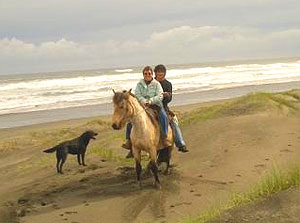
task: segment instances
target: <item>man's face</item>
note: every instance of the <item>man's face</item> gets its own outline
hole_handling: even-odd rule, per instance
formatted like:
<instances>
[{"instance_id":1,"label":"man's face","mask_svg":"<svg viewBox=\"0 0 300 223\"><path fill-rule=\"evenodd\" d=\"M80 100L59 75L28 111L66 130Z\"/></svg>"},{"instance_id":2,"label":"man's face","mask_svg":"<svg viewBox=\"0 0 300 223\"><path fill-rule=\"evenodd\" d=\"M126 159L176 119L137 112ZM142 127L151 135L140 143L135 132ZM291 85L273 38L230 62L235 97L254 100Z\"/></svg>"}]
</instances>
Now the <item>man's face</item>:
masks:
<instances>
[{"instance_id":1,"label":"man's face","mask_svg":"<svg viewBox=\"0 0 300 223\"><path fill-rule=\"evenodd\" d=\"M146 70L145 72L144 70L143 77L144 75L144 80L147 81L151 81L153 78L153 74L151 70Z\"/></svg>"},{"instance_id":2,"label":"man's face","mask_svg":"<svg viewBox=\"0 0 300 223\"><path fill-rule=\"evenodd\" d=\"M160 82L162 82L165 78L165 73L161 71L159 71L155 73L155 79Z\"/></svg>"}]
</instances>

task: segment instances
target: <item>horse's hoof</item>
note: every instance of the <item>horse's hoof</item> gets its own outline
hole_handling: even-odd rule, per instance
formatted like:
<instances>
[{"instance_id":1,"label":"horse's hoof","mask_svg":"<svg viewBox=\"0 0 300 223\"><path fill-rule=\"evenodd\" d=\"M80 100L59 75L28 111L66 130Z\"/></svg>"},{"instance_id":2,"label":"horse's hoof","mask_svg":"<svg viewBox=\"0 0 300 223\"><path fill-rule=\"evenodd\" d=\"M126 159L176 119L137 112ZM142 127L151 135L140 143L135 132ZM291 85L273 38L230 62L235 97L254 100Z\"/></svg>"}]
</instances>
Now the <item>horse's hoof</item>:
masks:
<instances>
[{"instance_id":1,"label":"horse's hoof","mask_svg":"<svg viewBox=\"0 0 300 223\"><path fill-rule=\"evenodd\" d=\"M151 170L149 166L147 166L145 170L146 177L147 176L149 176L151 172Z\"/></svg>"},{"instance_id":2,"label":"horse's hoof","mask_svg":"<svg viewBox=\"0 0 300 223\"><path fill-rule=\"evenodd\" d=\"M157 190L161 190L162 188L160 183L155 183L155 187Z\"/></svg>"},{"instance_id":3,"label":"horse's hoof","mask_svg":"<svg viewBox=\"0 0 300 223\"><path fill-rule=\"evenodd\" d=\"M169 170L165 170L164 172L163 170L163 175L169 175L169 173L170 175Z\"/></svg>"}]
</instances>

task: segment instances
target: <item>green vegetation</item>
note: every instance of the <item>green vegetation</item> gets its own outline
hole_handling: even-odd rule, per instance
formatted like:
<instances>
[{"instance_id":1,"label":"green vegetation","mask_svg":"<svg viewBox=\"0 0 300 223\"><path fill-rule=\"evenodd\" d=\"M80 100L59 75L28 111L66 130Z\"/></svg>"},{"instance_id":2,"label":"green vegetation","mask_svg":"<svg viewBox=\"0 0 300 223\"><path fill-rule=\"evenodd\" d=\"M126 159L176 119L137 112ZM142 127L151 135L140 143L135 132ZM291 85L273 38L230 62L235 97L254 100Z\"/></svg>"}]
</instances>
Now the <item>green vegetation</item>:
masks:
<instances>
[{"instance_id":1,"label":"green vegetation","mask_svg":"<svg viewBox=\"0 0 300 223\"><path fill-rule=\"evenodd\" d=\"M213 207L206 212L202 214L198 217L193 219L192 218L184 220L185 223L204 223L210 220L220 217L220 215L226 211L257 200L271 195L295 186L300 186L300 166L295 164L285 170L281 170L275 165L272 170L268 175L264 177L255 185L252 188L249 192L239 193L233 193L230 198L228 202L224 204L220 204Z\"/></svg>"},{"instance_id":2,"label":"green vegetation","mask_svg":"<svg viewBox=\"0 0 300 223\"><path fill-rule=\"evenodd\" d=\"M225 102L215 105L204 107L199 108L187 113L180 115L181 119L181 124L186 125L200 121L203 121L215 118L229 116L245 115L254 113L259 112L271 111L292 113L299 112L300 108L300 92L295 90L281 93L255 93L244 96Z\"/></svg>"}]
</instances>

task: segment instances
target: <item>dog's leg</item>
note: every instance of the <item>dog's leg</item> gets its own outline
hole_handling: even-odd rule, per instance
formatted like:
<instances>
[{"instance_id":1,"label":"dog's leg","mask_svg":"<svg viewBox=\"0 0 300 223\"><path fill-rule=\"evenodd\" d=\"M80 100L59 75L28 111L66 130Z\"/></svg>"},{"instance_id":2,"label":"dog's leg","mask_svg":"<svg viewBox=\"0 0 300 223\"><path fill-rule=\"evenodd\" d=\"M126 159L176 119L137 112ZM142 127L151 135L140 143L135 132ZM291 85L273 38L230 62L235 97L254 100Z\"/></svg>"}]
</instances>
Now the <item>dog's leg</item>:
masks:
<instances>
[{"instance_id":1,"label":"dog's leg","mask_svg":"<svg viewBox=\"0 0 300 223\"><path fill-rule=\"evenodd\" d=\"M81 154L82 162L83 166L86 166L85 161L85 151Z\"/></svg>"},{"instance_id":2,"label":"dog's leg","mask_svg":"<svg viewBox=\"0 0 300 223\"><path fill-rule=\"evenodd\" d=\"M60 161L60 159L57 159L57 165L56 163L57 173L60 173L59 165Z\"/></svg>"},{"instance_id":3,"label":"dog's leg","mask_svg":"<svg viewBox=\"0 0 300 223\"><path fill-rule=\"evenodd\" d=\"M80 156L82 154L78 153L77 156L77 160L79 165L81 165Z\"/></svg>"},{"instance_id":4,"label":"dog's leg","mask_svg":"<svg viewBox=\"0 0 300 223\"><path fill-rule=\"evenodd\" d=\"M67 154L63 154L62 156L62 160L60 164L60 173L63 174L62 169L63 165L65 162L67 158Z\"/></svg>"},{"instance_id":5,"label":"dog's leg","mask_svg":"<svg viewBox=\"0 0 300 223\"><path fill-rule=\"evenodd\" d=\"M56 152L57 164L56 163L57 173L60 173L59 165L61 160L60 155L58 149Z\"/></svg>"}]
</instances>

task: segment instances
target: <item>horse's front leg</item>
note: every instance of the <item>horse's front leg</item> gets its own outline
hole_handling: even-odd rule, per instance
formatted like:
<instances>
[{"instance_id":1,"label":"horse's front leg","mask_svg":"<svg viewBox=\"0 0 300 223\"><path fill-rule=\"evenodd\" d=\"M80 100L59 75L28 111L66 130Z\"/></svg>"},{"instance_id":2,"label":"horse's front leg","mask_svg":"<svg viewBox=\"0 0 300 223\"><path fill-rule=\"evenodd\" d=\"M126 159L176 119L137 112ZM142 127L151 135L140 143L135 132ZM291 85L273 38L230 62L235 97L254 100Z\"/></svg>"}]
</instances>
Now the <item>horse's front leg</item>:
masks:
<instances>
[{"instance_id":1,"label":"horse's front leg","mask_svg":"<svg viewBox=\"0 0 300 223\"><path fill-rule=\"evenodd\" d=\"M141 183L141 174L142 170L141 161L141 151L133 147L132 149L133 155L135 159L136 165L136 171L138 184L141 189L142 184Z\"/></svg>"},{"instance_id":2,"label":"horse's front leg","mask_svg":"<svg viewBox=\"0 0 300 223\"><path fill-rule=\"evenodd\" d=\"M159 189L161 189L160 180L159 182L158 173L158 167L156 161L156 151L153 151L150 155L151 160L150 161L150 167L152 172L154 176L154 185Z\"/></svg>"}]
</instances>

